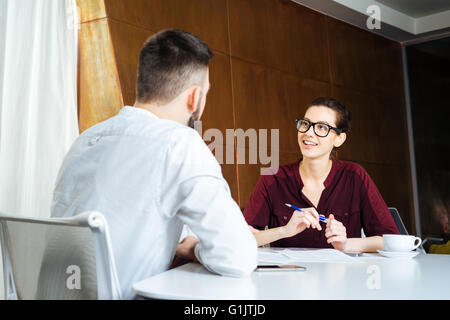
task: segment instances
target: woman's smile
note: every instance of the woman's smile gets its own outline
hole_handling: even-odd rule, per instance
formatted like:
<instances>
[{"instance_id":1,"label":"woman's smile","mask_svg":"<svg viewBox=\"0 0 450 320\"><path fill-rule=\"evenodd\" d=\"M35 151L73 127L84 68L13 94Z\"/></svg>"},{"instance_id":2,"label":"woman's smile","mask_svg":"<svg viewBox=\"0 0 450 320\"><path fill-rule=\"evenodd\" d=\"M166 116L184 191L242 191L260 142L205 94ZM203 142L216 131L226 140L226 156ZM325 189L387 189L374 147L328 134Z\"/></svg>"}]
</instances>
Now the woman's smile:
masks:
<instances>
[{"instance_id":1,"label":"woman's smile","mask_svg":"<svg viewBox=\"0 0 450 320\"><path fill-rule=\"evenodd\" d=\"M302 142L304 146L304 148L309 149L311 149L319 145L317 144L319 143L317 143L313 141L308 139L304 139Z\"/></svg>"}]
</instances>

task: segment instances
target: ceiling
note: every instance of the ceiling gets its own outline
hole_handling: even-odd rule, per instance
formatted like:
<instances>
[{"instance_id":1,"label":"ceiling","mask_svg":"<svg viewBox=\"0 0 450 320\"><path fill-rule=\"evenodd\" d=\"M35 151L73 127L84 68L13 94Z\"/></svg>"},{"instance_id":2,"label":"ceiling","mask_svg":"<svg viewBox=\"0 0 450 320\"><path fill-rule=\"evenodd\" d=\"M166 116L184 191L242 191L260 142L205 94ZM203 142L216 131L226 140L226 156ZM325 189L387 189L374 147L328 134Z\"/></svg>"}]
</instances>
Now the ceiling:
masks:
<instances>
[{"instance_id":1,"label":"ceiling","mask_svg":"<svg viewBox=\"0 0 450 320\"><path fill-rule=\"evenodd\" d=\"M450 0L291 0L297 3L337 19L377 34L392 40L405 44L413 44L442 38L450 36ZM370 30L367 26L368 17L373 15L373 11L368 11L368 8L373 5L377 6L379 14L381 28Z\"/></svg>"},{"instance_id":2,"label":"ceiling","mask_svg":"<svg viewBox=\"0 0 450 320\"><path fill-rule=\"evenodd\" d=\"M387 6L395 10L403 13L409 16L414 18L418 18L450 10L450 0L378 0L376 1Z\"/></svg>"}]
</instances>

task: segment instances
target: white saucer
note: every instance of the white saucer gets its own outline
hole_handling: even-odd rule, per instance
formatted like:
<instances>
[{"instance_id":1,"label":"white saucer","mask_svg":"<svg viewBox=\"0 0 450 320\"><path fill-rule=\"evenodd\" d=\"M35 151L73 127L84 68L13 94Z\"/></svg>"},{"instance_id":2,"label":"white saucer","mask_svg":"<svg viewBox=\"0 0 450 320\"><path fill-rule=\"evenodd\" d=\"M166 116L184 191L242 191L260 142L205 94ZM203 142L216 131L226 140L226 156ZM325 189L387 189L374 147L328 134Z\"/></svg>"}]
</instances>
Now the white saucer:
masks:
<instances>
[{"instance_id":1,"label":"white saucer","mask_svg":"<svg viewBox=\"0 0 450 320\"><path fill-rule=\"evenodd\" d=\"M380 253L383 256L391 258L412 258L418 255L421 252L416 251L404 252L396 252L380 250L377 250L379 254Z\"/></svg>"}]
</instances>

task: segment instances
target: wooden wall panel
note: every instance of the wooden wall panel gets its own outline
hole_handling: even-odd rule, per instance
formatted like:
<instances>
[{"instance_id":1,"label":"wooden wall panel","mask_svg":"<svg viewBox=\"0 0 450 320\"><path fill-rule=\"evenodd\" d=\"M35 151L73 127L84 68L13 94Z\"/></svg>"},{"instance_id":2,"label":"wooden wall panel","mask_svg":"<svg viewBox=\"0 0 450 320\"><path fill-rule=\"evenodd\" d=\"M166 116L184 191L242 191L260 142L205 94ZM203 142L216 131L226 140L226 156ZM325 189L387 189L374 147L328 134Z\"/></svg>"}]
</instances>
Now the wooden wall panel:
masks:
<instances>
[{"instance_id":1,"label":"wooden wall panel","mask_svg":"<svg viewBox=\"0 0 450 320\"><path fill-rule=\"evenodd\" d=\"M109 118L117 113L123 104L115 58L106 18L86 23L81 24L79 36L79 88L78 92L79 116L79 121L80 133L93 125Z\"/></svg>"},{"instance_id":2,"label":"wooden wall panel","mask_svg":"<svg viewBox=\"0 0 450 320\"><path fill-rule=\"evenodd\" d=\"M169 29L173 28L186 30L195 34L202 38L213 49L223 52L228 52L227 10L226 5L226 1L218 0L130 0L105 0L107 13L109 18L117 20L155 32L165 29Z\"/></svg>"},{"instance_id":3,"label":"wooden wall panel","mask_svg":"<svg viewBox=\"0 0 450 320\"><path fill-rule=\"evenodd\" d=\"M401 65L402 61L400 44L386 39L342 22L328 17L327 23L329 32L330 54L332 81L336 86L357 90L372 95L400 96L403 91L403 82ZM399 72L392 72L395 70L399 70Z\"/></svg>"},{"instance_id":4,"label":"wooden wall panel","mask_svg":"<svg viewBox=\"0 0 450 320\"><path fill-rule=\"evenodd\" d=\"M351 111L352 115L351 128L344 145L338 149L339 159L346 160L350 160L355 162L366 161L373 161L377 159L377 156L375 152L374 144L379 143L376 141L371 141L370 136L374 131L374 121L365 121L366 110L371 110L372 108L371 100L367 98L367 96L357 91L340 88L333 86L331 95L338 100L344 102Z\"/></svg>"},{"instance_id":5,"label":"wooden wall panel","mask_svg":"<svg viewBox=\"0 0 450 320\"><path fill-rule=\"evenodd\" d=\"M387 164L400 164L409 167L409 153L406 123L406 115L402 112L404 107L403 100L399 97L390 97L387 95L383 96L368 97L373 101L373 118L365 118L366 122L371 121L375 132L369 139L377 142L377 160L372 162L381 162Z\"/></svg>"},{"instance_id":6,"label":"wooden wall panel","mask_svg":"<svg viewBox=\"0 0 450 320\"><path fill-rule=\"evenodd\" d=\"M376 92L381 96L385 96L396 99L403 98L404 87L403 83L402 60L401 46L400 44L381 37L372 35L374 39L374 63L376 71L371 75L374 80L374 88L370 88ZM396 110L405 111L405 107L401 108L396 108ZM404 101L400 102L404 105Z\"/></svg>"},{"instance_id":7,"label":"wooden wall panel","mask_svg":"<svg viewBox=\"0 0 450 320\"><path fill-rule=\"evenodd\" d=\"M307 106L316 96L327 96L331 93L329 83L300 78L287 73L281 72L262 66L249 63L233 58L233 80L235 99L235 107L236 127L245 130L252 128L259 129L279 129L280 138L279 145L280 151L294 153L298 151L297 134L294 120L303 116Z\"/></svg>"},{"instance_id":8,"label":"wooden wall panel","mask_svg":"<svg viewBox=\"0 0 450 320\"><path fill-rule=\"evenodd\" d=\"M208 145L214 140L206 139L205 135L209 129L218 130L222 133L223 155L222 159L217 159L221 164L222 172L229 185L233 198L239 203L238 181L236 161L226 162L226 129L234 129L234 123L232 99L231 78L229 56L215 51L209 67L210 71L210 90L207 96L207 100L204 112L201 119L202 123L202 137ZM210 133L214 134L215 130Z\"/></svg>"},{"instance_id":9,"label":"wooden wall panel","mask_svg":"<svg viewBox=\"0 0 450 320\"><path fill-rule=\"evenodd\" d=\"M405 159L404 155L408 153L408 147L405 143L406 136L404 131L405 123L404 115L401 111L403 105L401 100L392 98L385 96L371 96L368 94L333 86L332 89L332 96L341 101L344 101L352 113L351 129L346 142L339 153L341 159L351 160L356 162L360 161L376 163L396 164L405 163ZM386 120L388 114L389 120Z\"/></svg>"},{"instance_id":10,"label":"wooden wall panel","mask_svg":"<svg viewBox=\"0 0 450 320\"><path fill-rule=\"evenodd\" d=\"M373 92L377 86L374 75L377 73L377 65L383 62L375 59L374 36L368 32L334 19L328 18L328 23L330 50L331 72L333 76L332 82L338 86L363 92Z\"/></svg>"},{"instance_id":11,"label":"wooden wall panel","mask_svg":"<svg viewBox=\"0 0 450 320\"><path fill-rule=\"evenodd\" d=\"M210 83L211 85L202 119L203 131L213 127L222 131L225 135L226 129L234 129L233 103L232 96L231 77L230 60L229 56L216 51L209 67L210 73Z\"/></svg>"},{"instance_id":12,"label":"wooden wall panel","mask_svg":"<svg viewBox=\"0 0 450 320\"><path fill-rule=\"evenodd\" d=\"M83 23L99 19L106 18L106 12L104 0L77 0L77 5L79 9L80 18L80 22Z\"/></svg>"},{"instance_id":13,"label":"wooden wall panel","mask_svg":"<svg viewBox=\"0 0 450 320\"><path fill-rule=\"evenodd\" d=\"M398 210L407 229L410 234L415 234L415 224L414 215L408 213L412 212L411 196L408 185L410 184L410 172L408 167L404 165L393 165L381 163L361 162L359 163L364 167L371 177L382 195L384 200L389 207L396 207Z\"/></svg>"},{"instance_id":14,"label":"wooden wall panel","mask_svg":"<svg viewBox=\"0 0 450 320\"><path fill-rule=\"evenodd\" d=\"M269 0L229 0L231 51L233 56L248 61L253 62L289 73L293 73L305 78L329 81L329 71L327 49L326 21L324 16L290 1L282 0L277 1Z\"/></svg>"},{"instance_id":15,"label":"wooden wall panel","mask_svg":"<svg viewBox=\"0 0 450 320\"><path fill-rule=\"evenodd\" d=\"M120 82L123 99L125 105L134 105L136 93L136 87L137 71L139 58L139 54L144 43L153 33L144 29L135 27L131 25L114 20L107 19L110 28L110 32L113 44L116 61Z\"/></svg>"}]
</instances>

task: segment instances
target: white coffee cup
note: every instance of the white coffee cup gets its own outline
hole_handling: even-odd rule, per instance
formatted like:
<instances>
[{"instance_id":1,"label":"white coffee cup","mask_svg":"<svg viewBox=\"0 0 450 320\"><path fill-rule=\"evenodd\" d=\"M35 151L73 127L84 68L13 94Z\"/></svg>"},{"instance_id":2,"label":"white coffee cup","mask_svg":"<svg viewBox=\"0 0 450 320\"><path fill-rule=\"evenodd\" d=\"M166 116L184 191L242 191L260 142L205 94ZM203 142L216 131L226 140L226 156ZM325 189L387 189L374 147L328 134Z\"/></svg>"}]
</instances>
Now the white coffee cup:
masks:
<instances>
[{"instance_id":1,"label":"white coffee cup","mask_svg":"<svg viewBox=\"0 0 450 320\"><path fill-rule=\"evenodd\" d=\"M421 238L410 235L387 234L383 235L384 246L384 250L394 252L408 252L413 250L419 247L422 242Z\"/></svg>"}]
</instances>

